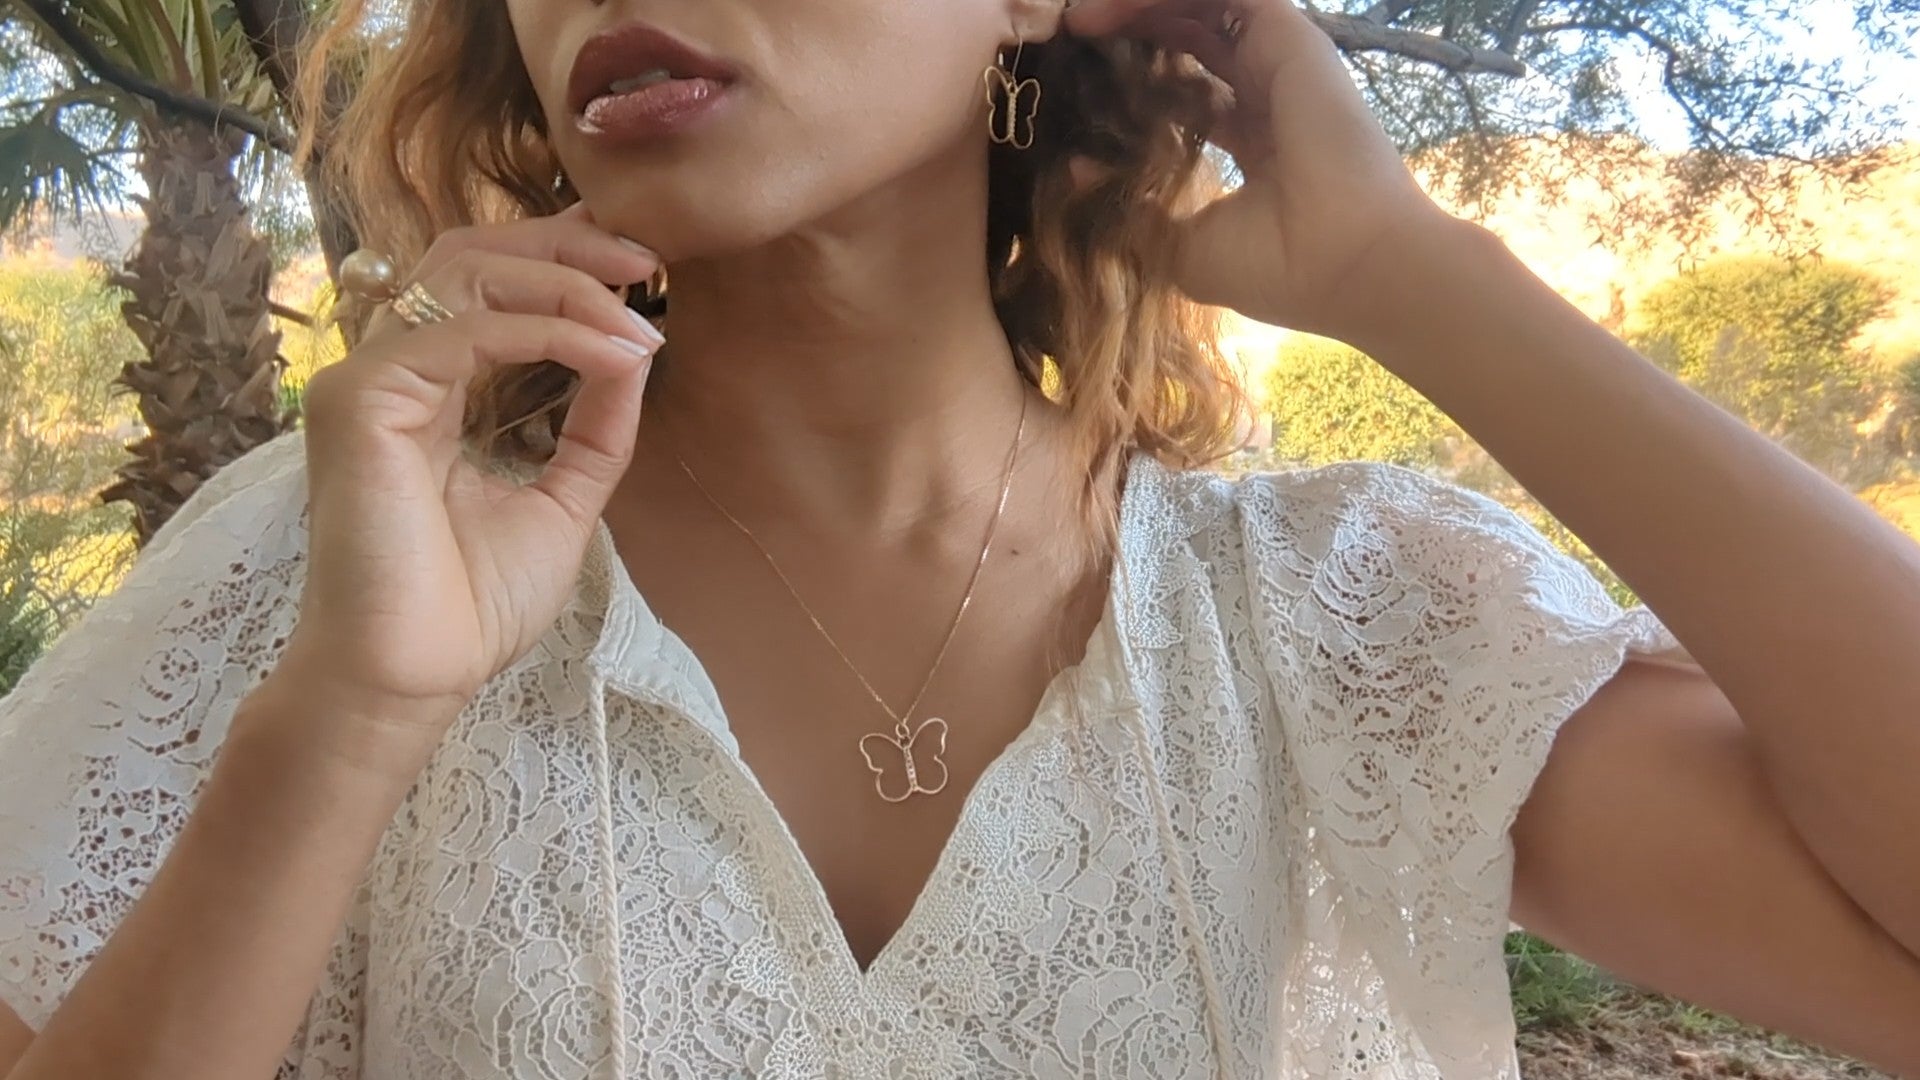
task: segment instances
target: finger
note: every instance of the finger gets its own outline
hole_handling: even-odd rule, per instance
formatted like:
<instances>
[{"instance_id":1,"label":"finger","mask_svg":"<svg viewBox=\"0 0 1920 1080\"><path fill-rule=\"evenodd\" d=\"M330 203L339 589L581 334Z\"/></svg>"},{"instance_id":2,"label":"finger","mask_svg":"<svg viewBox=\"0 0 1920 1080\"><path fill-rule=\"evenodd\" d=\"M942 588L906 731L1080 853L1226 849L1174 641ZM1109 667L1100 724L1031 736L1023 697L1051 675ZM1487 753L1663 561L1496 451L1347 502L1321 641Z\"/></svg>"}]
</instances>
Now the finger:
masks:
<instances>
[{"instance_id":1,"label":"finger","mask_svg":"<svg viewBox=\"0 0 1920 1080\"><path fill-rule=\"evenodd\" d=\"M610 286L634 284L651 278L661 267L659 256L636 242L618 237L595 224L585 210L501 224L457 228L441 235L414 269L412 279L420 281L466 251L485 251L568 265Z\"/></svg>"},{"instance_id":2,"label":"finger","mask_svg":"<svg viewBox=\"0 0 1920 1080\"><path fill-rule=\"evenodd\" d=\"M651 359L620 375L587 374L567 411L555 452L530 487L553 499L574 520L586 526L598 519L632 460L644 393L651 370Z\"/></svg>"},{"instance_id":3,"label":"finger","mask_svg":"<svg viewBox=\"0 0 1920 1080\"><path fill-rule=\"evenodd\" d=\"M1220 25L1226 14L1234 8L1234 0L1089 0L1066 13L1066 23L1069 29L1078 34L1097 36L1129 33L1130 29L1144 21L1162 17L1184 17Z\"/></svg>"},{"instance_id":4,"label":"finger","mask_svg":"<svg viewBox=\"0 0 1920 1080\"><path fill-rule=\"evenodd\" d=\"M1216 29L1223 29L1229 16L1237 18L1242 24L1239 40L1244 42L1260 33L1276 29L1292 33L1316 27L1294 0L1088 0L1067 13L1064 22L1071 32L1085 36L1103 36L1129 33L1142 22L1165 16L1189 18Z\"/></svg>"},{"instance_id":5,"label":"finger","mask_svg":"<svg viewBox=\"0 0 1920 1080\"><path fill-rule=\"evenodd\" d=\"M372 346L363 346L316 376L320 401L309 401L309 424L325 430L340 421L374 421L397 430L418 430L433 423L457 389L484 369L505 365L524 365L553 360L586 377L615 378L628 374L648 360L653 351L570 319L485 310L465 313L445 322L428 324Z\"/></svg>"},{"instance_id":6,"label":"finger","mask_svg":"<svg viewBox=\"0 0 1920 1080\"><path fill-rule=\"evenodd\" d=\"M1246 65L1240 62L1239 42L1244 34L1228 34L1230 19L1238 18L1228 0L1159 0L1134 13L1111 30L1112 34L1146 41L1166 49L1191 55L1210 73L1243 97L1249 89Z\"/></svg>"},{"instance_id":7,"label":"finger","mask_svg":"<svg viewBox=\"0 0 1920 1080\"><path fill-rule=\"evenodd\" d=\"M1229 37L1224 28L1231 9L1226 0L1167 0L1138 17L1121 32L1151 42L1163 48L1193 56L1212 77L1215 89L1213 104L1215 121L1208 138L1240 160L1244 171L1257 163L1264 125L1268 117L1268 98L1243 55L1240 39Z\"/></svg>"},{"instance_id":8,"label":"finger","mask_svg":"<svg viewBox=\"0 0 1920 1080\"><path fill-rule=\"evenodd\" d=\"M562 264L487 251L475 251L462 254L421 284L445 306L454 311L482 309L566 318L654 350L664 342L659 332L642 316L625 306L616 294L590 275Z\"/></svg>"},{"instance_id":9,"label":"finger","mask_svg":"<svg viewBox=\"0 0 1920 1080\"><path fill-rule=\"evenodd\" d=\"M1156 13L1137 23L1133 29L1138 35L1166 48L1193 56L1211 73L1237 90L1241 89L1243 67L1237 61L1238 50L1235 42L1223 35L1219 19L1198 18L1188 15L1162 14Z\"/></svg>"},{"instance_id":10,"label":"finger","mask_svg":"<svg viewBox=\"0 0 1920 1080\"><path fill-rule=\"evenodd\" d=\"M1074 34L1085 36L1104 36L1117 33L1150 10L1165 5L1166 0L1084 0L1065 14L1064 20L1067 27Z\"/></svg>"}]
</instances>

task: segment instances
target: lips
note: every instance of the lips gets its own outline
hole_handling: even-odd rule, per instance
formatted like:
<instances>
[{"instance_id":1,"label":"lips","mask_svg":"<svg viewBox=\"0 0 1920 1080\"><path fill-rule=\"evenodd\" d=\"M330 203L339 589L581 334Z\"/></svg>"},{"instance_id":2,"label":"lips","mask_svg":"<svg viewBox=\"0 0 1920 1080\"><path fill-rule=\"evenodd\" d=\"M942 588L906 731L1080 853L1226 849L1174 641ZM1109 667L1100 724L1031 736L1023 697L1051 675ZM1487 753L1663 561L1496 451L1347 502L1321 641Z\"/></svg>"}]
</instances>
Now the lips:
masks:
<instances>
[{"instance_id":1,"label":"lips","mask_svg":"<svg viewBox=\"0 0 1920 1080\"><path fill-rule=\"evenodd\" d=\"M618 98L658 87L675 82L723 87L739 77L735 67L700 51L664 31L642 23L628 23L593 36L582 47L573 64L568 86L568 105L575 116L587 115L600 98Z\"/></svg>"}]
</instances>

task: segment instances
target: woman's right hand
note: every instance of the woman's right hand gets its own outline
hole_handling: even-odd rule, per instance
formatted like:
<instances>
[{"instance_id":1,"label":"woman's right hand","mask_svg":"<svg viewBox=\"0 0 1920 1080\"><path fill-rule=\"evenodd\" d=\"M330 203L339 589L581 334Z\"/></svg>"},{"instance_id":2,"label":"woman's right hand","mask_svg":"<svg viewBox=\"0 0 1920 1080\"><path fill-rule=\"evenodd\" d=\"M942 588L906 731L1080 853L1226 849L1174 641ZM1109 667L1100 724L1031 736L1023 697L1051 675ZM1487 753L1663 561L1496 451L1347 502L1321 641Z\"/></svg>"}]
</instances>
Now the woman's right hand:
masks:
<instances>
[{"instance_id":1,"label":"woman's right hand","mask_svg":"<svg viewBox=\"0 0 1920 1080\"><path fill-rule=\"evenodd\" d=\"M485 682L526 652L555 621L570 594L602 511L631 459L643 392L660 336L608 287L643 282L659 268L655 255L596 226L582 206L551 217L457 230L438 239L412 274L454 317L412 328L384 308L357 348L312 379L306 401L310 541L308 573L296 627L274 679L329 705L327 730L302 735L337 742L327 748L411 781L460 710ZM548 361L563 363L583 376L553 458L527 486L481 470L462 458L460 436L468 386L487 367Z\"/></svg>"}]
</instances>

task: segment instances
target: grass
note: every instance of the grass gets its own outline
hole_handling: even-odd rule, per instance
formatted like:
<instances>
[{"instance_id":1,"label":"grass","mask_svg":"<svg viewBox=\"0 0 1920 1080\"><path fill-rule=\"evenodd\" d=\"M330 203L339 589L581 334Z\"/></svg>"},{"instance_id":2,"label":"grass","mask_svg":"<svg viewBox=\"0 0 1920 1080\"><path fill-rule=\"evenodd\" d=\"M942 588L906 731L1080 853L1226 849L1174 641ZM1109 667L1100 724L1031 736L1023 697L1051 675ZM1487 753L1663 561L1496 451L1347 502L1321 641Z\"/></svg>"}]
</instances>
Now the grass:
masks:
<instances>
[{"instance_id":1,"label":"grass","mask_svg":"<svg viewBox=\"0 0 1920 1080\"><path fill-rule=\"evenodd\" d=\"M1623 983L1591 963L1567 953L1530 934L1518 932L1507 935L1506 951L1516 1023L1524 1031L1588 1026L1600 1016L1626 1017L1657 1024L1684 1036L1704 1039L1747 1030L1740 1022L1696 1006L1647 994Z\"/></svg>"},{"instance_id":2,"label":"grass","mask_svg":"<svg viewBox=\"0 0 1920 1080\"><path fill-rule=\"evenodd\" d=\"M1701 1080L1827 1080L1833 1078L1889 1080L1880 1073L1781 1036L1756 1029L1717 1013L1646 992L1620 981L1595 966L1524 933L1512 933L1505 942L1524 1074L1539 1080L1636 1080L1656 1076L1678 1076Z\"/></svg>"},{"instance_id":3,"label":"grass","mask_svg":"<svg viewBox=\"0 0 1920 1080\"><path fill-rule=\"evenodd\" d=\"M1620 998L1620 985L1595 966L1559 950L1532 935L1516 932L1507 936L1506 951L1516 1021L1522 1030L1582 1026Z\"/></svg>"}]
</instances>

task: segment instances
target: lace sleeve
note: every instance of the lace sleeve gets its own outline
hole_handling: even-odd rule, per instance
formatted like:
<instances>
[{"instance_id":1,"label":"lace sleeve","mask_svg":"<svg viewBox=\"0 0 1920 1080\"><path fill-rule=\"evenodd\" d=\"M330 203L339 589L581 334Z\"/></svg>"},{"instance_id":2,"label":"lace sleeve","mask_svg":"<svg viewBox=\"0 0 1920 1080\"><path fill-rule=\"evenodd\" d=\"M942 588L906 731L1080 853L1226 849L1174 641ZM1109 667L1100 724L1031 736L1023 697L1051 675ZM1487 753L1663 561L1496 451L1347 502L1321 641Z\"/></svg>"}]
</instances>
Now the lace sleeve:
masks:
<instances>
[{"instance_id":1,"label":"lace sleeve","mask_svg":"<svg viewBox=\"0 0 1920 1080\"><path fill-rule=\"evenodd\" d=\"M240 698L271 668L293 622L303 565L304 439L296 432L260 447L215 474L153 539L115 592L103 598L55 643L0 703L0 999L36 1030L45 1022L150 880L186 817Z\"/></svg>"},{"instance_id":2,"label":"lace sleeve","mask_svg":"<svg viewBox=\"0 0 1920 1080\"><path fill-rule=\"evenodd\" d=\"M1398 1026L1413 1031L1441 1075L1504 1075L1513 1050L1502 947L1511 895L1511 827L1547 756L1556 729L1634 654L1678 654L1679 646L1647 609L1621 610L1586 569L1497 502L1405 469L1354 463L1266 480L1247 491L1250 537L1257 549L1263 648L1282 720L1303 850L1313 850L1347 948L1365 953Z\"/></svg>"}]
</instances>

